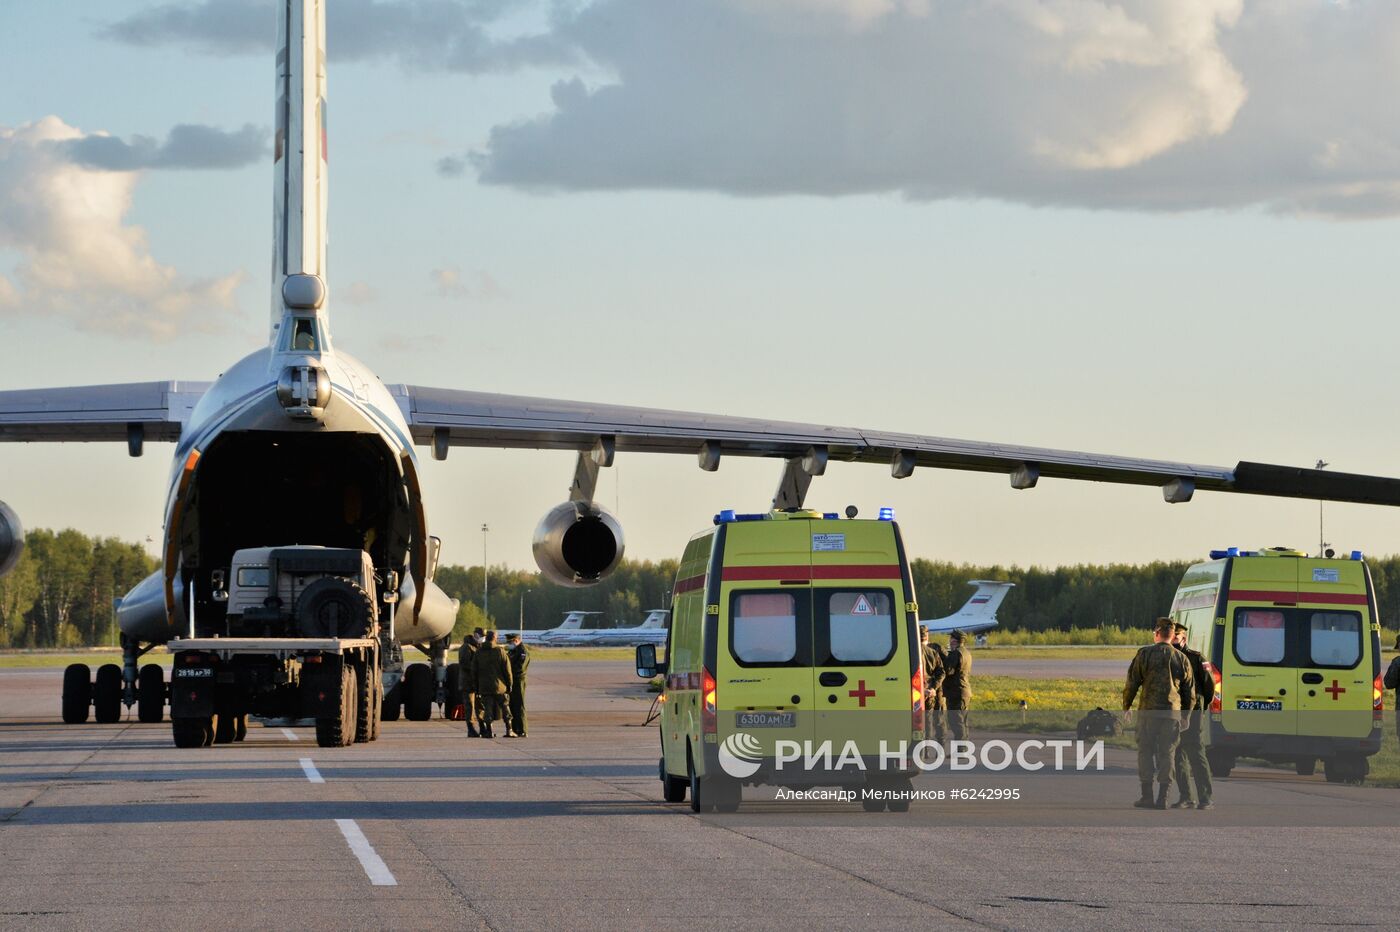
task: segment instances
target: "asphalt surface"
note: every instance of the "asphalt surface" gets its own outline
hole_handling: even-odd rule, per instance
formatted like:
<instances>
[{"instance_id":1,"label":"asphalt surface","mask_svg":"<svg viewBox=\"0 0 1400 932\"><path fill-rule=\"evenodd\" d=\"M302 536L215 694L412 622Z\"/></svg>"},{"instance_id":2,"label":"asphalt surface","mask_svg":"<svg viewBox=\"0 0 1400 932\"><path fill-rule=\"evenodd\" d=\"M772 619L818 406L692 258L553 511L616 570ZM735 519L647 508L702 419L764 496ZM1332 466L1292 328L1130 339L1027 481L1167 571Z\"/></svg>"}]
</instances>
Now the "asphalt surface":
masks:
<instances>
[{"instance_id":1,"label":"asphalt surface","mask_svg":"<svg viewBox=\"0 0 1400 932\"><path fill-rule=\"evenodd\" d=\"M780 801L769 791L748 790L740 813L700 815L659 801L656 728L642 725L650 700L624 661L539 661L531 667L529 739L468 740L462 722L387 723L380 742L343 749L317 749L311 728L252 727L245 743L183 752L172 747L168 725L63 726L58 719L60 670L0 670L0 928L395 928L580 929L637 927L907 929L912 921L956 928L1162 928L1209 924L1214 929L1340 925L1394 929L1400 898L1388 875L1400 852L1400 798L1395 790L1338 786L1275 771L1246 768L1217 783L1216 810L1134 811L1137 784L1129 753L1110 749L1102 772L1027 775L979 770L920 776L915 787L941 790L1019 789L1020 800L915 802L911 813L864 813L857 804Z\"/></svg>"}]
</instances>

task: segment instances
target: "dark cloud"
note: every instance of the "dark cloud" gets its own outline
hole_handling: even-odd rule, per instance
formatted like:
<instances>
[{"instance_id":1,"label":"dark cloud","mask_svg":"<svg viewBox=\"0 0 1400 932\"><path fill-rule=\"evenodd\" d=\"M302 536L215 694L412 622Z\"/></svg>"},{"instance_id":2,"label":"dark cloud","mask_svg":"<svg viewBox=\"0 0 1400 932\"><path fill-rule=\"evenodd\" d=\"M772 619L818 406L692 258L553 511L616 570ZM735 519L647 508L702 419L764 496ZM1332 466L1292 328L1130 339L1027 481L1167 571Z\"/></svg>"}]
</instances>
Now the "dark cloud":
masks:
<instances>
[{"instance_id":1,"label":"dark cloud","mask_svg":"<svg viewBox=\"0 0 1400 932\"><path fill-rule=\"evenodd\" d=\"M448 156L438 160L436 164L436 170L439 175L446 178L454 178L462 176L468 167L468 159L458 156Z\"/></svg>"},{"instance_id":2,"label":"dark cloud","mask_svg":"<svg viewBox=\"0 0 1400 932\"><path fill-rule=\"evenodd\" d=\"M183 124L173 127L164 143L145 136L133 136L129 142L112 136L90 135L54 143L68 160L88 168L112 171L131 171L151 169L232 169L255 163L268 152L268 132L250 125L231 133L206 126Z\"/></svg>"},{"instance_id":3,"label":"dark cloud","mask_svg":"<svg viewBox=\"0 0 1400 932\"><path fill-rule=\"evenodd\" d=\"M484 182L535 190L664 189L715 191L738 195L899 193L910 199L991 198L1040 205L1166 211L1248 206L1356 217L1400 214L1400 124L1391 118L1390 89L1400 83L1400 4L1149 0L1133 2L1002 0L994 4L916 0L714 0L709 3L600 0L557 23L555 34L612 77L589 86L577 78L555 84L553 113L493 128L487 146L469 157Z\"/></svg>"},{"instance_id":4,"label":"dark cloud","mask_svg":"<svg viewBox=\"0 0 1400 932\"><path fill-rule=\"evenodd\" d=\"M572 46L551 34L496 38L488 30L511 6L503 0L336 0L327 7L327 54L332 61L390 59L411 70L443 70L470 73L509 71L525 67L576 62L578 57ZM155 6L103 27L100 36L139 46L183 45L218 54L271 53L275 37L274 3L269 0L205 0L201 3Z\"/></svg>"}]
</instances>

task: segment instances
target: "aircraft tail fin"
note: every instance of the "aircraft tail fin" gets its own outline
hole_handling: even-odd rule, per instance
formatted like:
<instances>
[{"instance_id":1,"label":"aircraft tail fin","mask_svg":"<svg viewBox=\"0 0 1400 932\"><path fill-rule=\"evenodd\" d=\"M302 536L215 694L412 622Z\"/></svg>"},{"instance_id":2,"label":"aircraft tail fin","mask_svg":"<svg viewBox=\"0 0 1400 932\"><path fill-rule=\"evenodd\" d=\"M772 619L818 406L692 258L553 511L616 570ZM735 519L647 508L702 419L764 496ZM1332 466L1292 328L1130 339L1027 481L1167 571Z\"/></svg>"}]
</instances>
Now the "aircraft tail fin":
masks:
<instances>
[{"instance_id":1,"label":"aircraft tail fin","mask_svg":"<svg viewBox=\"0 0 1400 932\"><path fill-rule=\"evenodd\" d=\"M664 628L667 618L669 614L669 610L650 610L648 614L639 627L641 629L657 629Z\"/></svg>"},{"instance_id":2,"label":"aircraft tail fin","mask_svg":"<svg viewBox=\"0 0 1400 932\"><path fill-rule=\"evenodd\" d=\"M274 240L271 336L275 349L306 349L291 344L298 335L283 335L283 321L294 315L299 318L320 318L321 334L310 334L313 350L322 351L326 338L326 285L327 165L325 40L325 0L281 0L278 9L278 37L274 158Z\"/></svg>"},{"instance_id":3,"label":"aircraft tail fin","mask_svg":"<svg viewBox=\"0 0 1400 932\"><path fill-rule=\"evenodd\" d=\"M584 620L588 615L599 614L598 612L568 611L563 621L555 630L572 630L581 628Z\"/></svg>"},{"instance_id":4,"label":"aircraft tail fin","mask_svg":"<svg viewBox=\"0 0 1400 932\"><path fill-rule=\"evenodd\" d=\"M969 584L975 586L976 590L964 605L954 614L938 619L919 622L931 632L949 632L956 630L972 633L988 630L997 626L996 612L1014 584L1006 582L990 580L970 580Z\"/></svg>"}]
</instances>

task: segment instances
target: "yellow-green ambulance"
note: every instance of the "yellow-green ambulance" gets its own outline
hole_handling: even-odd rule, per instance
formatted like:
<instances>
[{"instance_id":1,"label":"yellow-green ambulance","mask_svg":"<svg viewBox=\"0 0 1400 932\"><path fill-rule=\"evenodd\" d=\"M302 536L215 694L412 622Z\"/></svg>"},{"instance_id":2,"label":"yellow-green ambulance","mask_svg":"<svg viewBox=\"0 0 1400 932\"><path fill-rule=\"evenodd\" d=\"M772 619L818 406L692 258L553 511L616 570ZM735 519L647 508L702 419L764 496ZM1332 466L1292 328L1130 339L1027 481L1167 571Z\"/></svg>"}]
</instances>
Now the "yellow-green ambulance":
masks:
<instances>
[{"instance_id":1,"label":"yellow-green ambulance","mask_svg":"<svg viewBox=\"0 0 1400 932\"><path fill-rule=\"evenodd\" d=\"M651 645L638 648L638 674L647 677L663 674L660 772L666 801L689 800L695 811L738 808L742 785L908 787L912 761L896 752L923 739L922 677L917 630L917 607L898 525L889 509L881 509L879 519L839 519L837 515L803 510L747 515L722 512L711 527L690 539L678 568L665 659L659 662ZM883 807L879 801L861 800L867 809ZM882 804L905 810L908 801Z\"/></svg>"},{"instance_id":2,"label":"yellow-green ambulance","mask_svg":"<svg viewBox=\"0 0 1400 932\"><path fill-rule=\"evenodd\" d=\"M1379 625L1370 573L1359 551L1344 559L1312 558L1300 551L1278 548L1247 552L1232 548L1210 553L1211 560L1190 567L1175 595L1171 617L1187 626L1189 644L1205 656L1217 689L1203 734L1213 776L1226 777L1241 757L1294 764L1299 774L1311 775L1321 759L1328 781L1360 783L1369 771L1368 757L1378 752L1383 731Z\"/></svg>"}]
</instances>

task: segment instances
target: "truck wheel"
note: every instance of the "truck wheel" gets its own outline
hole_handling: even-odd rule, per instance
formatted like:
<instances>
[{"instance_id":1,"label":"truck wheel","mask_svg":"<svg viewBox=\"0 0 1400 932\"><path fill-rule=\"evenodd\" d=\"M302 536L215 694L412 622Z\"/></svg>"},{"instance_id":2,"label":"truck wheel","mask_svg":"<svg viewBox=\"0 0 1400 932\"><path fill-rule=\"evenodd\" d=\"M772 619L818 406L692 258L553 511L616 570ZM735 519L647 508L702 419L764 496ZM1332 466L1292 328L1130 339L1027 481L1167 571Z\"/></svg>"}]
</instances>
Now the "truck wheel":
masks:
<instances>
[{"instance_id":1,"label":"truck wheel","mask_svg":"<svg viewBox=\"0 0 1400 932\"><path fill-rule=\"evenodd\" d=\"M160 665L152 663L142 667L138 676L137 696L138 720L143 723L160 723L163 719L165 696L164 671Z\"/></svg>"},{"instance_id":2,"label":"truck wheel","mask_svg":"<svg viewBox=\"0 0 1400 932\"><path fill-rule=\"evenodd\" d=\"M402 706L402 681L400 680L388 689L383 691L381 711L381 720L386 721L396 721L400 718Z\"/></svg>"},{"instance_id":3,"label":"truck wheel","mask_svg":"<svg viewBox=\"0 0 1400 932\"><path fill-rule=\"evenodd\" d=\"M1327 782L1331 783L1362 784L1369 771L1369 765L1366 758L1355 755L1339 755L1324 760L1324 772Z\"/></svg>"},{"instance_id":4,"label":"truck wheel","mask_svg":"<svg viewBox=\"0 0 1400 932\"><path fill-rule=\"evenodd\" d=\"M214 721L214 731L213 744L226 744L231 743L235 740L237 728L237 717L226 712L215 716Z\"/></svg>"},{"instance_id":5,"label":"truck wheel","mask_svg":"<svg viewBox=\"0 0 1400 932\"><path fill-rule=\"evenodd\" d=\"M658 766L659 773L663 786L663 799L669 803L678 803L684 801L689 787L689 781L685 778L672 777L667 771L664 750L664 746Z\"/></svg>"},{"instance_id":6,"label":"truck wheel","mask_svg":"<svg viewBox=\"0 0 1400 932\"><path fill-rule=\"evenodd\" d=\"M1223 753L1213 748L1209 748L1206 753L1209 768L1212 778L1228 778L1236 762L1234 757L1227 753Z\"/></svg>"},{"instance_id":7,"label":"truck wheel","mask_svg":"<svg viewBox=\"0 0 1400 932\"><path fill-rule=\"evenodd\" d=\"M302 636L317 638L362 638L367 636L374 613L374 605L368 593L357 584L349 580L333 577L324 577L311 582L297 599L295 613L298 629Z\"/></svg>"},{"instance_id":8,"label":"truck wheel","mask_svg":"<svg viewBox=\"0 0 1400 932\"><path fill-rule=\"evenodd\" d=\"M121 715L122 683L122 668L115 664L105 664L97 670L94 688L94 717L96 722L106 724L119 722Z\"/></svg>"},{"instance_id":9,"label":"truck wheel","mask_svg":"<svg viewBox=\"0 0 1400 932\"><path fill-rule=\"evenodd\" d=\"M353 665L345 662L342 667L339 714L334 717L316 719L316 730L318 747L346 747L354 742L356 707L358 700L357 681Z\"/></svg>"},{"instance_id":10,"label":"truck wheel","mask_svg":"<svg viewBox=\"0 0 1400 932\"><path fill-rule=\"evenodd\" d=\"M372 740L371 723L375 718L373 711L375 693L374 688L366 671L357 667L357 681L354 743L366 743Z\"/></svg>"},{"instance_id":11,"label":"truck wheel","mask_svg":"<svg viewBox=\"0 0 1400 932\"><path fill-rule=\"evenodd\" d=\"M1317 761L1313 757L1306 760L1299 760L1295 761L1295 770L1298 775L1303 776L1310 776L1314 775Z\"/></svg>"},{"instance_id":12,"label":"truck wheel","mask_svg":"<svg viewBox=\"0 0 1400 932\"><path fill-rule=\"evenodd\" d=\"M382 677L377 669L371 669L369 675L372 680L372 704L369 719L369 736L368 740L372 742L377 740L380 734L383 702L383 690Z\"/></svg>"},{"instance_id":13,"label":"truck wheel","mask_svg":"<svg viewBox=\"0 0 1400 932\"><path fill-rule=\"evenodd\" d=\"M702 792L708 795L710 804L715 811L729 813L736 812L740 807L742 799L741 783L726 776L715 774L705 777L702 781Z\"/></svg>"},{"instance_id":14,"label":"truck wheel","mask_svg":"<svg viewBox=\"0 0 1400 932\"><path fill-rule=\"evenodd\" d=\"M64 674L62 698L62 720L67 724L82 724L87 721L92 700L92 686L90 669L86 664L74 663L67 667Z\"/></svg>"},{"instance_id":15,"label":"truck wheel","mask_svg":"<svg viewBox=\"0 0 1400 932\"><path fill-rule=\"evenodd\" d=\"M171 718L174 743L177 748L196 748L205 746L205 732L208 727L207 720L198 718Z\"/></svg>"},{"instance_id":16,"label":"truck wheel","mask_svg":"<svg viewBox=\"0 0 1400 932\"><path fill-rule=\"evenodd\" d=\"M431 719L434 688L432 670L427 664L415 663L406 668L402 684L404 712L406 719L413 721L427 721Z\"/></svg>"},{"instance_id":17,"label":"truck wheel","mask_svg":"<svg viewBox=\"0 0 1400 932\"><path fill-rule=\"evenodd\" d=\"M886 804L885 800L877 798L866 798L862 792L861 801L862 809L867 812L876 813L884 811Z\"/></svg>"},{"instance_id":18,"label":"truck wheel","mask_svg":"<svg viewBox=\"0 0 1400 932\"><path fill-rule=\"evenodd\" d=\"M692 753L688 749L687 756L687 768L691 810L698 813L706 810L705 804L702 800L701 795L702 790L701 781L695 770Z\"/></svg>"}]
</instances>

